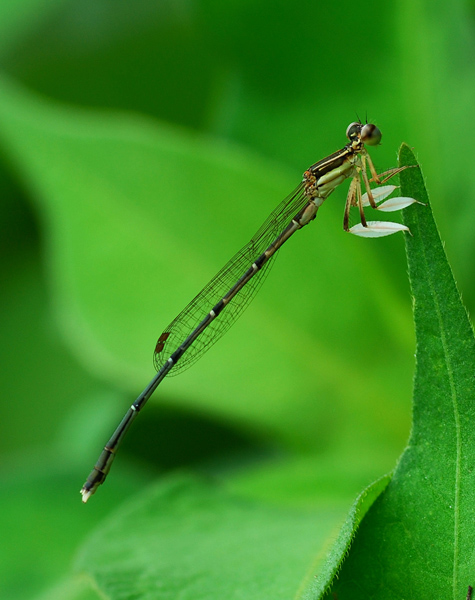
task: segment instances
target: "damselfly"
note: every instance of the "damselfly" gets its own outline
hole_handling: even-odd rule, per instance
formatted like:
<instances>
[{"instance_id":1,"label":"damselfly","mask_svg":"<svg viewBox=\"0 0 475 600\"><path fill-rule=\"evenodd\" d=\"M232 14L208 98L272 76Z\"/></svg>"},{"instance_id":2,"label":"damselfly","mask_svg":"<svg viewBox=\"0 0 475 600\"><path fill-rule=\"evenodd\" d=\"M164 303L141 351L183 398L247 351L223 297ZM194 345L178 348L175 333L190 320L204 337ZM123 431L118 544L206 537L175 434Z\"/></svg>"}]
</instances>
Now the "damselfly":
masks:
<instances>
[{"instance_id":1,"label":"damselfly","mask_svg":"<svg viewBox=\"0 0 475 600\"><path fill-rule=\"evenodd\" d=\"M106 479L117 450L131 423L164 378L169 374L173 375L187 368L202 356L229 328L248 305L263 282L278 249L297 231L314 219L318 209L329 195L346 179L352 177L344 212L343 229L363 237L380 237L400 231L408 231L407 227L397 223L365 220L364 208L368 206L383 211L399 210L417 201L411 198L393 198L383 202L397 187L392 185L371 189L370 182L381 185L406 167L394 168L378 175L365 146L379 145L382 134L375 125L355 122L348 126L346 133L349 142L340 150L312 165L303 175L303 180L295 190L277 206L254 236L217 274L171 323L160 336L155 347L154 360L157 374L131 406L107 443L81 491L84 503ZM361 223L349 228L350 208L358 207ZM366 191L362 193L361 178Z\"/></svg>"}]
</instances>

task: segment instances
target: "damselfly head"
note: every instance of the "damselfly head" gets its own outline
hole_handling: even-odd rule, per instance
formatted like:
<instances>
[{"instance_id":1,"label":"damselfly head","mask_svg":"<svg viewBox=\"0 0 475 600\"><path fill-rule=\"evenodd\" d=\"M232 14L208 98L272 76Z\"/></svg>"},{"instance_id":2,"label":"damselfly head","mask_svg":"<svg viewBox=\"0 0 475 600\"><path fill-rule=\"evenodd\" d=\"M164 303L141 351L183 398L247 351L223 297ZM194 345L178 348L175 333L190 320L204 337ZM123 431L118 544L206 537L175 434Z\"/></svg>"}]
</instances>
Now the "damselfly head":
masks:
<instances>
[{"instance_id":1,"label":"damselfly head","mask_svg":"<svg viewBox=\"0 0 475 600\"><path fill-rule=\"evenodd\" d=\"M352 122L348 127L346 133L347 138L351 141L354 141L359 139L366 145L374 146L379 144L381 140L382 136L381 131L373 124L363 124L359 122Z\"/></svg>"}]
</instances>

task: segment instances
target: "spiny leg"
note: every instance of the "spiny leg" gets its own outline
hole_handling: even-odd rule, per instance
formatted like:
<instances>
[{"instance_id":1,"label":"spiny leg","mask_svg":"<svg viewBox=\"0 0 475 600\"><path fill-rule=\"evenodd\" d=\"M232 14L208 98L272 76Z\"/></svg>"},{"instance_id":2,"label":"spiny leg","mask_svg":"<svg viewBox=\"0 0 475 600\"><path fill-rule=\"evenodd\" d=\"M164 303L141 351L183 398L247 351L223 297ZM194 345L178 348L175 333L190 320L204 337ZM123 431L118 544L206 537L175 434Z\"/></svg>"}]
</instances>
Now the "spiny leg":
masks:
<instances>
[{"instance_id":1,"label":"spiny leg","mask_svg":"<svg viewBox=\"0 0 475 600\"><path fill-rule=\"evenodd\" d=\"M375 168L371 158L369 154L366 151L365 153L362 157L364 164L367 162L372 176L371 181L372 181L378 184L378 185L382 183L380 179L380 175L378 175ZM365 167L365 171L366 173L366 169Z\"/></svg>"},{"instance_id":2,"label":"spiny leg","mask_svg":"<svg viewBox=\"0 0 475 600\"><path fill-rule=\"evenodd\" d=\"M369 155L362 154L362 175L366 190L367 196L368 196L368 200L372 208L376 209L377 206L372 193L369 179L368 179L366 162L367 162L374 179L375 177L379 178L376 172L373 164Z\"/></svg>"},{"instance_id":3,"label":"spiny leg","mask_svg":"<svg viewBox=\"0 0 475 600\"><path fill-rule=\"evenodd\" d=\"M390 169L376 176L376 179L374 176L368 181L377 183L379 185L383 184L397 174L408 168L415 168L417 165L408 165L404 166Z\"/></svg>"},{"instance_id":4,"label":"spiny leg","mask_svg":"<svg viewBox=\"0 0 475 600\"><path fill-rule=\"evenodd\" d=\"M355 204L354 199L356 191L357 182L359 182L359 175L357 174L352 180L349 189L345 206L344 215L343 226L345 231L349 231L349 215L351 207Z\"/></svg>"},{"instance_id":5,"label":"spiny leg","mask_svg":"<svg viewBox=\"0 0 475 600\"><path fill-rule=\"evenodd\" d=\"M356 177L356 193L357 203L359 211L361 223L363 227L367 227L367 223L362 202L362 200L361 181L359 177Z\"/></svg>"},{"instance_id":6,"label":"spiny leg","mask_svg":"<svg viewBox=\"0 0 475 600\"><path fill-rule=\"evenodd\" d=\"M386 189L381 187L372 191L369 183L374 181L380 185L384 183L390 178L404 170L408 166L394 168L378 175L368 154L361 153L361 165L350 187L349 195L345 209L345 215L344 224L348 225L348 215L351 205L355 204L355 194L356 196L361 219L361 223L345 230L361 237L380 237L402 231L410 232L407 226L387 221L366 221L363 211L364 209L363 202L368 204L374 208L388 212L404 208L417 201L412 198L403 197L397 198L393 198L379 205L376 204L375 195L381 201L393 192L396 186L390 186ZM364 196L361 195L361 181L359 177L360 170L365 185L366 191ZM372 177L368 179L367 167L369 167ZM354 181L358 178L358 182Z\"/></svg>"}]
</instances>

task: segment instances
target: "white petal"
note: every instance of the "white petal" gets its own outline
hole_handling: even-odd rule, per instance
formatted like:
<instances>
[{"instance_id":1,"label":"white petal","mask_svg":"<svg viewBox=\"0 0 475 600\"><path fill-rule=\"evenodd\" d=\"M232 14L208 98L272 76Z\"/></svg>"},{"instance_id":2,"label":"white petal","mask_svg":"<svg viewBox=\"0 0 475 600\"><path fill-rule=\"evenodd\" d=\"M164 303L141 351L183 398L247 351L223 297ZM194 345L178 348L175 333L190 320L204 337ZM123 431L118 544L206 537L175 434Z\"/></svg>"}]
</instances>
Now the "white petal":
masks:
<instances>
[{"instance_id":1,"label":"white petal","mask_svg":"<svg viewBox=\"0 0 475 600\"><path fill-rule=\"evenodd\" d=\"M383 186L371 190L375 202L379 202L383 200L393 192L397 187L393 185L386 185L388 186ZM363 206L370 206L367 193L364 193L362 197L362 202Z\"/></svg>"},{"instance_id":2,"label":"white petal","mask_svg":"<svg viewBox=\"0 0 475 600\"><path fill-rule=\"evenodd\" d=\"M376 208L384 212L390 212L400 210L405 208L410 205L416 203L420 203L416 199L408 197L394 197L384 202Z\"/></svg>"},{"instance_id":3,"label":"white petal","mask_svg":"<svg viewBox=\"0 0 475 600\"><path fill-rule=\"evenodd\" d=\"M371 238L387 236L400 231L406 231L411 232L407 226L397 223L385 221L367 221L367 227L365 227L360 223L350 228L349 232L358 236L363 237Z\"/></svg>"}]
</instances>

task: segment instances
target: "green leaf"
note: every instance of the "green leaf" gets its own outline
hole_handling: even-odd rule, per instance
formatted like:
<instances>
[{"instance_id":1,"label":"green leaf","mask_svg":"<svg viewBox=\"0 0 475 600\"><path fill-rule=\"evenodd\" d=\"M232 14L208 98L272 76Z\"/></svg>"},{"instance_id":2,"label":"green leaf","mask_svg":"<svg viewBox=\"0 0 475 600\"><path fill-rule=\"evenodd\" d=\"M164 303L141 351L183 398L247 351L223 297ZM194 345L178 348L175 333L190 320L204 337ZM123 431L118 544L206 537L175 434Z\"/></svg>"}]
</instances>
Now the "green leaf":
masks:
<instances>
[{"instance_id":1,"label":"green leaf","mask_svg":"<svg viewBox=\"0 0 475 600\"><path fill-rule=\"evenodd\" d=\"M417 198L427 206L414 205L404 211L404 221L413 234L406 236L406 246L413 299L417 344L414 387L413 427L408 445L399 462L391 482L375 503L362 523L348 557L332 589L338 600L378 598L389 600L418 600L429 597L462 600L466 597L468 586L475 583L475 446L473 439L475 416L475 342L472 328L456 287L431 211L421 172L418 168L410 168L401 173L402 195ZM417 165L414 155L407 145L402 145L400 152L400 164Z\"/></svg>"},{"instance_id":2,"label":"green leaf","mask_svg":"<svg viewBox=\"0 0 475 600\"><path fill-rule=\"evenodd\" d=\"M114 514L86 540L76 565L77 569L89 577L104 595L112 600L135 598L142 600L215 600L219 598L255 600L261 599L286 600L299 597L312 578L321 559L320 548L329 542L341 516L339 512L330 509L317 516L312 511L283 509L248 501L229 495L210 485L182 476L165 481L125 505Z\"/></svg>"},{"instance_id":3,"label":"green leaf","mask_svg":"<svg viewBox=\"0 0 475 600\"><path fill-rule=\"evenodd\" d=\"M348 552L357 530L362 520L375 501L387 486L391 479L391 475L386 475L381 478L366 488L359 496L354 503L342 528L336 541L327 556L325 562L319 570L315 579L303 595L301 600L309 600L320 597L325 592L335 576L338 572Z\"/></svg>"}]
</instances>

